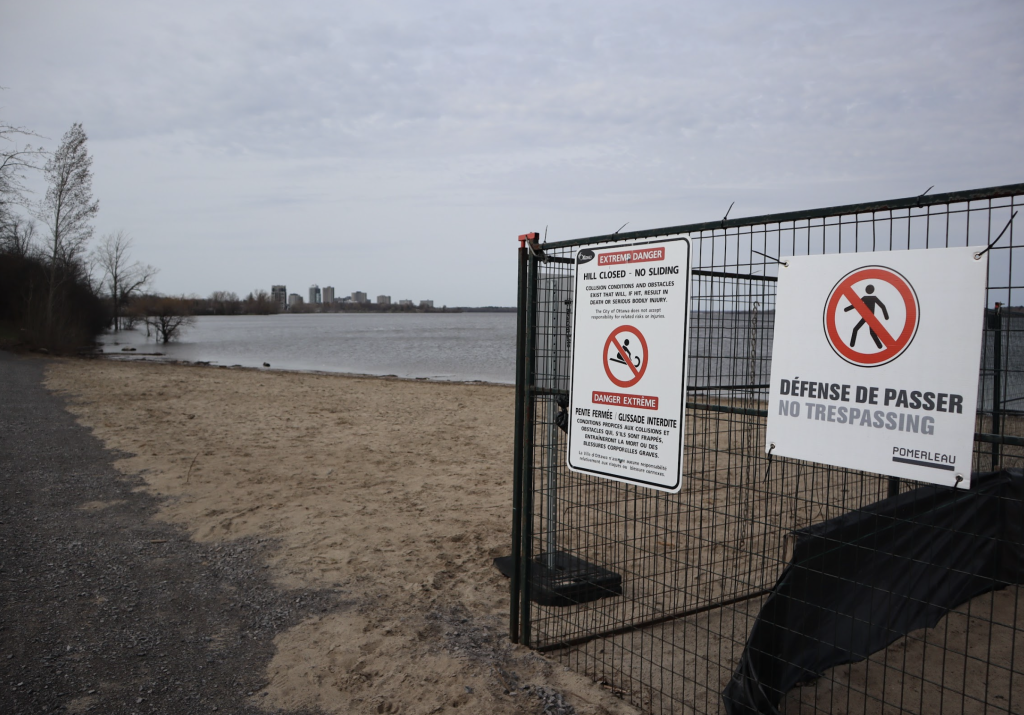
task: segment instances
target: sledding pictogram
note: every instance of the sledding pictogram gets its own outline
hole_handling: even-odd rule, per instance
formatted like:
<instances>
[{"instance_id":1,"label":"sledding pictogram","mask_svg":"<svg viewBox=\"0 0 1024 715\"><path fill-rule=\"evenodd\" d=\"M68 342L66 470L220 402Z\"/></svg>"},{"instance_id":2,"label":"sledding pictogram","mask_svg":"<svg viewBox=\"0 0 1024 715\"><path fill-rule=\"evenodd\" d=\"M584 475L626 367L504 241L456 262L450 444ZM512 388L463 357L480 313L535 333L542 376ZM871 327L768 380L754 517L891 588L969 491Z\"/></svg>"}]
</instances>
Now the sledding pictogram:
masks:
<instances>
[{"instance_id":1,"label":"sledding pictogram","mask_svg":"<svg viewBox=\"0 0 1024 715\"><path fill-rule=\"evenodd\" d=\"M886 364L900 356L909 346L916 334L920 318L920 308L916 292L907 279L898 272L884 266L866 266L855 270L843 277L831 291L824 308L824 330L830 346L842 359L854 365L865 367L874 367Z\"/></svg>"},{"instance_id":2,"label":"sledding pictogram","mask_svg":"<svg viewBox=\"0 0 1024 715\"><path fill-rule=\"evenodd\" d=\"M616 327L606 340L603 351L604 369L611 382L620 387L630 387L638 383L643 376L648 364L648 352L646 340L643 335L637 328L628 325Z\"/></svg>"}]
</instances>

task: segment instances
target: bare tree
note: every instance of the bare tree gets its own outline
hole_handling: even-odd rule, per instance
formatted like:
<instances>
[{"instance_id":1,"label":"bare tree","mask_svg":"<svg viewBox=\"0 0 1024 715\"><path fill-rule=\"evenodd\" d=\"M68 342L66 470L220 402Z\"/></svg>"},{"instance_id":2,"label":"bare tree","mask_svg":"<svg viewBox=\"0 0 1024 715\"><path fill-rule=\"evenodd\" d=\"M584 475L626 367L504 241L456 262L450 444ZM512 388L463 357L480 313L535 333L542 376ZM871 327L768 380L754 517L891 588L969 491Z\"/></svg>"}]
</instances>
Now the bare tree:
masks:
<instances>
[{"instance_id":1,"label":"bare tree","mask_svg":"<svg viewBox=\"0 0 1024 715\"><path fill-rule=\"evenodd\" d=\"M4 219L0 218L0 252L24 258L34 254L35 247L35 234L36 226L34 222L26 219L12 212Z\"/></svg>"},{"instance_id":2,"label":"bare tree","mask_svg":"<svg viewBox=\"0 0 1024 715\"><path fill-rule=\"evenodd\" d=\"M217 315L234 315L241 312L241 301L236 293L228 291L215 291L210 296L208 300L210 311Z\"/></svg>"},{"instance_id":3,"label":"bare tree","mask_svg":"<svg viewBox=\"0 0 1024 715\"><path fill-rule=\"evenodd\" d=\"M48 184L47 194L40 206L39 217L44 223L50 234L47 240L47 257L53 262L69 267L80 258L93 234L92 222L98 212L98 201L92 198L92 160L86 147L87 137L80 123L76 123L65 133L60 145L43 167Z\"/></svg>"},{"instance_id":4,"label":"bare tree","mask_svg":"<svg viewBox=\"0 0 1024 715\"><path fill-rule=\"evenodd\" d=\"M38 169L37 162L43 154L43 149L22 142L25 137L39 137L36 134L24 128L0 122L0 238L9 231L11 222L15 218L14 207L24 203L26 190L23 182L26 171Z\"/></svg>"},{"instance_id":5,"label":"bare tree","mask_svg":"<svg viewBox=\"0 0 1024 715\"><path fill-rule=\"evenodd\" d=\"M122 230L104 236L101 244L94 252L95 261L102 272L102 284L111 297L113 308L113 324L115 332L120 330L124 310L133 297L149 283L159 270L152 266L136 261L132 263L130 255L133 240Z\"/></svg>"},{"instance_id":6,"label":"bare tree","mask_svg":"<svg viewBox=\"0 0 1024 715\"><path fill-rule=\"evenodd\" d=\"M48 185L45 197L39 206L37 215L48 231L44 254L49 264L50 275L47 305L47 322L51 328L54 320L55 303L60 283L73 275L80 275L84 272L81 258L93 233L92 222L98 211L98 201L92 197L92 160L86 147L87 137L80 123L75 123L64 135L58 148L50 157L43 169Z\"/></svg>"},{"instance_id":7,"label":"bare tree","mask_svg":"<svg viewBox=\"0 0 1024 715\"><path fill-rule=\"evenodd\" d=\"M194 324L194 319L191 309L191 301L183 297L179 298L169 297L154 297L146 300L143 306L144 316L147 327L153 330L158 342L166 343L179 338L184 329Z\"/></svg>"}]
</instances>

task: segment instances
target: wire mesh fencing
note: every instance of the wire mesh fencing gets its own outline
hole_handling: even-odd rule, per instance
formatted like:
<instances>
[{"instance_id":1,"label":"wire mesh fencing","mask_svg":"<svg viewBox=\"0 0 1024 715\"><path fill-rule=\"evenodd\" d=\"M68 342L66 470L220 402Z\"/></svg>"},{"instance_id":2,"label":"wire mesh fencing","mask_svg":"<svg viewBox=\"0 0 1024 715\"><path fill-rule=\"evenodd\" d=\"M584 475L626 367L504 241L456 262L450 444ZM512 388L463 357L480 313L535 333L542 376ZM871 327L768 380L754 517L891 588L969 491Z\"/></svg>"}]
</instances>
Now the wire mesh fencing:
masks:
<instances>
[{"instance_id":1,"label":"wire mesh fencing","mask_svg":"<svg viewBox=\"0 0 1024 715\"><path fill-rule=\"evenodd\" d=\"M525 238L520 251L519 323L512 553L506 569L512 580L510 626L512 639L552 655L647 713L1021 713L1024 709L1024 478L1024 400L1024 310L1024 255L1011 218L1023 200L1024 184L1004 187L547 243ZM988 262L985 331L980 359L973 472L993 474L960 491L815 463L766 456L764 445L779 257L973 246L983 251L998 238L984 255ZM566 467L566 436L576 251L680 234L689 237L693 251L683 490L673 495L583 474ZM908 579L929 584L924 598L903 588ZM811 635L792 624L811 619L826 625Z\"/></svg>"}]
</instances>

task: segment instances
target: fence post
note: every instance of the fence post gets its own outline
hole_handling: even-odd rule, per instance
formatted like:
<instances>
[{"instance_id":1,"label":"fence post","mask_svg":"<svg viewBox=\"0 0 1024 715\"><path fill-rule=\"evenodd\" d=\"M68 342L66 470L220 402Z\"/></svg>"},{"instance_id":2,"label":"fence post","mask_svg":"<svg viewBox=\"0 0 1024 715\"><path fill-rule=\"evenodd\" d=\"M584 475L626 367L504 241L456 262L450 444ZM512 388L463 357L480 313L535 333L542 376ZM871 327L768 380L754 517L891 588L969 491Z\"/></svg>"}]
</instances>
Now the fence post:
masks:
<instances>
[{"instance_id":1,"label":"fence post","mask_svg":"<svg viewBox=\"0 0 1024 715\"><path fill-rule=\"evenodd\" d=\"M988 312L987 327L993 331L993 391L992 414L992 434L1001 434L1001 410L1000 399L1001 387L1002 325L1001 304L996 302L994 310ZM1000 444L992 443L991 450L992 470L997 469L1000 459Z\"/></svg>"},{"instance_id":2,"label":"fence post","mask_svg":"<svg viewBox=\"0 0 1024 715\"><path fill-rule=\"evenodd\" d=\"M515 411L514 436L512 514L512 571L510 579L510 640L514 643L519 643L520 579L522 544L522 467L525 401L524 394L526 383L524 370L526 353L527 271L529 250L525 242L538 234L529 233L519 236L518 267L516 366Z\"/></svg>"},{"instance_id":3,"label":"fence post","mask_svg":"<svg viewBox=\"0 0 1024 715\"><path fill-rule=\"evenodd\" d=\"M530 600L532 569L533 507L533 472L534 416L535 410L533 388L535 369L538 258L531 251L528 260L526 295L526 316L523 369L523 423L521 467L521 495L520 612L520 642L529 648L531 627ZM535 241L539 236L535 233L527 239Z\"/></svg>"}]
</instances>

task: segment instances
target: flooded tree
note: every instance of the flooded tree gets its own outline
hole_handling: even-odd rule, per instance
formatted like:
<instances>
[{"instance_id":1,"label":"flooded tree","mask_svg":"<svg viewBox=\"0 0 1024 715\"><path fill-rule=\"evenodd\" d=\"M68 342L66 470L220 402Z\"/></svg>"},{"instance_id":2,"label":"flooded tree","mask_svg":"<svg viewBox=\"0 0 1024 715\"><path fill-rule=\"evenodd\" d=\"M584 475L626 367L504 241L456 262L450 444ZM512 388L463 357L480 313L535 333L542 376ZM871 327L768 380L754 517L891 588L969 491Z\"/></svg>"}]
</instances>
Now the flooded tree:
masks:
<instances>
[{"instance_id":1,"label":"flooded tree","mask_svg":"<svg viewBox=\"0 0 1024 715\"><path fill-rule=\"evenodd\" d=\"M114 331L120 330L122 326L122 318L132 298L144 288L158 272L156 268L131 259L130 252L132 240L123 230L104 236L103 242L96 250L94 256L98 266L103 273L102 283L110 295L112 303L112 319Z\"/></svg>"},{"instance_id":2,"label":"flooded tree","mask_svg":"<svg viewBox=\"0 0 1024 715\"><path fill-rule=\"evenodd\" d=\"M194 318L191 307L191 301L183 297L148 297L141 306L144 321L147 327L147 331L152 330L157 341L164 344L180 338L183 331L188 327L194 324Z\"/></svg>"}]
</instances>

